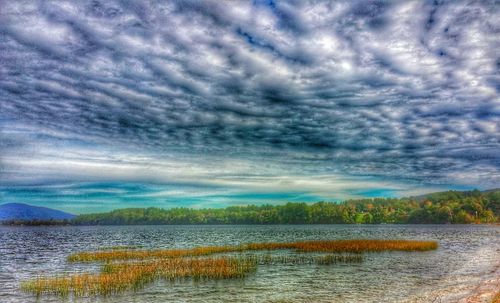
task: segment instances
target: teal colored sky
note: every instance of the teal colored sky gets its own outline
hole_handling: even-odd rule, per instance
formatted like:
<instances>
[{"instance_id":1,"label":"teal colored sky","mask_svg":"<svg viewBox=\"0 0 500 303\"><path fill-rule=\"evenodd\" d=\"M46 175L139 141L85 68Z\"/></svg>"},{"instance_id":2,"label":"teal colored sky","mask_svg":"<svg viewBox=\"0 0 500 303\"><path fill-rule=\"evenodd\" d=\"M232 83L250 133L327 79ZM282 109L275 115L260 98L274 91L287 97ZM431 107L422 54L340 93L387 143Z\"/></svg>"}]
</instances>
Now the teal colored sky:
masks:
<instances>
[{"instance_id":1,"label":"teal colored sky","mask_svg":"<svg viewBox=\"0 0 500 303\"><path fill-rule=\"evenodd\" d=\"M324 194L315 195L307 192L292 191L286 192L271 191L267 192L252 191L248 192L237 190L228 191L226 187L220 187L214 186L201 188L196 185L180 185L172 186L147 183L81 183L21 186L0 188L0 193L3 202L12 202L27 203L38 206L45 206L62 210L77 214L108 211L114 209L132 207L156 207L167 208L180 207L203 208L219 208L228 206L245 205L277 204L289 202L309 202L328 201L337 202L347 197L358 198L365 197L369 198L378 197L398 197L398 192L394 190L382 189L367 189L344 192L340 191L338 197ZM453 188L459 190L471 189L465 187Z\"/></svg>"}]
</instances>

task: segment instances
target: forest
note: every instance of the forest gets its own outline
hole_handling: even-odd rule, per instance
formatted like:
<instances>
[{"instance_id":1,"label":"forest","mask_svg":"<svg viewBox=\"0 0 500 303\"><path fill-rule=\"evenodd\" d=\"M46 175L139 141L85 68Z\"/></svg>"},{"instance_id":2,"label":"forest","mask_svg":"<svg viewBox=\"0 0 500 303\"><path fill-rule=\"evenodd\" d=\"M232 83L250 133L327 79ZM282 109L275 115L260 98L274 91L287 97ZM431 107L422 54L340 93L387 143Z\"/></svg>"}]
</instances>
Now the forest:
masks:
<instances>
[{"instance_id":1,"label":"forest","mask_svg":"<svg viewBox=\"0 0 500 303\"><path fill-rule=\"evenodd\" d=\"M261 205L233 206L225 208L196 209L188 208L173 208L169 209L153 208L135 208L119 209L104 213L84 214L78 216L70 222L77 225L120 225L187 224L458 224L481 223L497 223L500 216L500 189L482 192L478 190L466 191L451 191L435 193L419 197L399 198L382 198L347 200L342 202L288 203L280 205Z\"/></svg>"}]
</instances>

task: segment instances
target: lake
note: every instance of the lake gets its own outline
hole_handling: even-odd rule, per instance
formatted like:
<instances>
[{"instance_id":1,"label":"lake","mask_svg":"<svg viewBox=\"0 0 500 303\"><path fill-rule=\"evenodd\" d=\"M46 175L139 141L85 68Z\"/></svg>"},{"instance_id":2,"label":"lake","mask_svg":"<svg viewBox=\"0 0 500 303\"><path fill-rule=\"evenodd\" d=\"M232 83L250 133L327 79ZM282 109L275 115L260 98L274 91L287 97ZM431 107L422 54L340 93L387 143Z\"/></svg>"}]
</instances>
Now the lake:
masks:
<instances>
[{"instance_id":1,"label":"lake","mask_svg":"<svg viewBox=\"0 0 500 303\"><path fill-rule=\"evenodd\" d=\"M0 302L118 302L122 303L165 302L364 302L453 302L468 295L484 280L498 274L495 270L500 266L500 227L484 225L272 225L268 226L102 226L38 227L0 227ZM114 295L110 297L93 297L73 299L63 299L53 296L44 296L38 299L19 290L19 282L40 275L54 275L100 269L98 264L74 264L66 262L66 257L71 253L105 247L125 245L139 245L145 248L185 248L210 245L234 245L247 242L292 241L320 239L400 239L437 240L440 246L437 250L424 252L397 252L365 253L363 263L323 265L309 264L276 264L259 266L256 272L243 279L194 282L189 280L174 282L161 281L150 284L140 291ZM290 253L281 251L276 254Z\"/></svg>"}]
</instances>

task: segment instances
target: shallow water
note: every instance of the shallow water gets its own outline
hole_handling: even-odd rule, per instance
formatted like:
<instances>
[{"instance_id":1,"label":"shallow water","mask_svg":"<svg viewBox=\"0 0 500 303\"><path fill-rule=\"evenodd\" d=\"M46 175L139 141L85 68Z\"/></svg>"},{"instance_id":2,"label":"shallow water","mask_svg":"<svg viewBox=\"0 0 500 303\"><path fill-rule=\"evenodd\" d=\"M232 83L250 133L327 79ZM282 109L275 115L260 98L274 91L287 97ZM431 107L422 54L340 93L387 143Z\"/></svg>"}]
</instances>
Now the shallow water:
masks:
<instances>
[{"instance_id":1,"label":"shallow water","mask_svg":"<svg viewBox=\"0 0 500 303\"><path fill-rule=\"evenodd\" d=\"M495 226L473 225L281 225L277 226L103 226L81 227L0 227L0 302L104 302L108 303L179 302L399 302L452 302L470 294L481 281L493 277L494 271L500 264L500 228ZM110 297L70 298L63 299L51 296L37 298L19 291L19 281L41 275L53 275L71 272L97 270L98 266L94 264L70 264L66 262L67 255L75 252L122 245L140 245L146 248L175 248L211 245L234 245L247 242L290 241L325 239L357 239L361 238L438 240L440 246L438 250L426 252L397 252L367 253L362 264L309 265L276 264L259 266L257 271L245 279L199 282L186 281L173 283L162 281L150 285L136 293L131 292Z\"/></svg>"}]
</instances>

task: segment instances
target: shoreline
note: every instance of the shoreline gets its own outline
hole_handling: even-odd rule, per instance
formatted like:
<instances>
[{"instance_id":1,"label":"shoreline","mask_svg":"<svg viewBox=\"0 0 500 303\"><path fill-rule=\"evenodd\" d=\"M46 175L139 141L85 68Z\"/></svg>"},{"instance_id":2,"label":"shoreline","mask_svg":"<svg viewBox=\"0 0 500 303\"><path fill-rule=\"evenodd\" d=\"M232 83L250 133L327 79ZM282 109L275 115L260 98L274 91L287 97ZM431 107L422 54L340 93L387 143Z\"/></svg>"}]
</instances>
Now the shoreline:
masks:
<instances>
[{"instance_id":1,"label":"shoreline","mask_svg":"<svg viewBox=\"0 0 500 303\"><path fill-rule=\"evenodd\" d=\"M75 224L68 222L58 222L52 223L40 222L20 221L15 223L11 223L6 221L0 221L0 226L13 227L29 227L66 226L74 227L113 226L284 226L293 225L310 226L333 225L356 226L402 226L406 225L419 226L476 226L485 226L500 227L500 223L425 223L273 223L239 224L225 223L215 224L208 223L194 224Z\"/></svg>"},{"instance_id":2,"label":"shoreline","mask_svg":"<svg viewBox=\"0 0 500 303\"><path fill-rule=\"evenodd\" d=\"M457 303L494 303L493 301L495 297L500 290L500 264L497 264L495 268L490 272L491 274L472 290L470 295L458 301Z\"/></svg>"}]
</instances>

